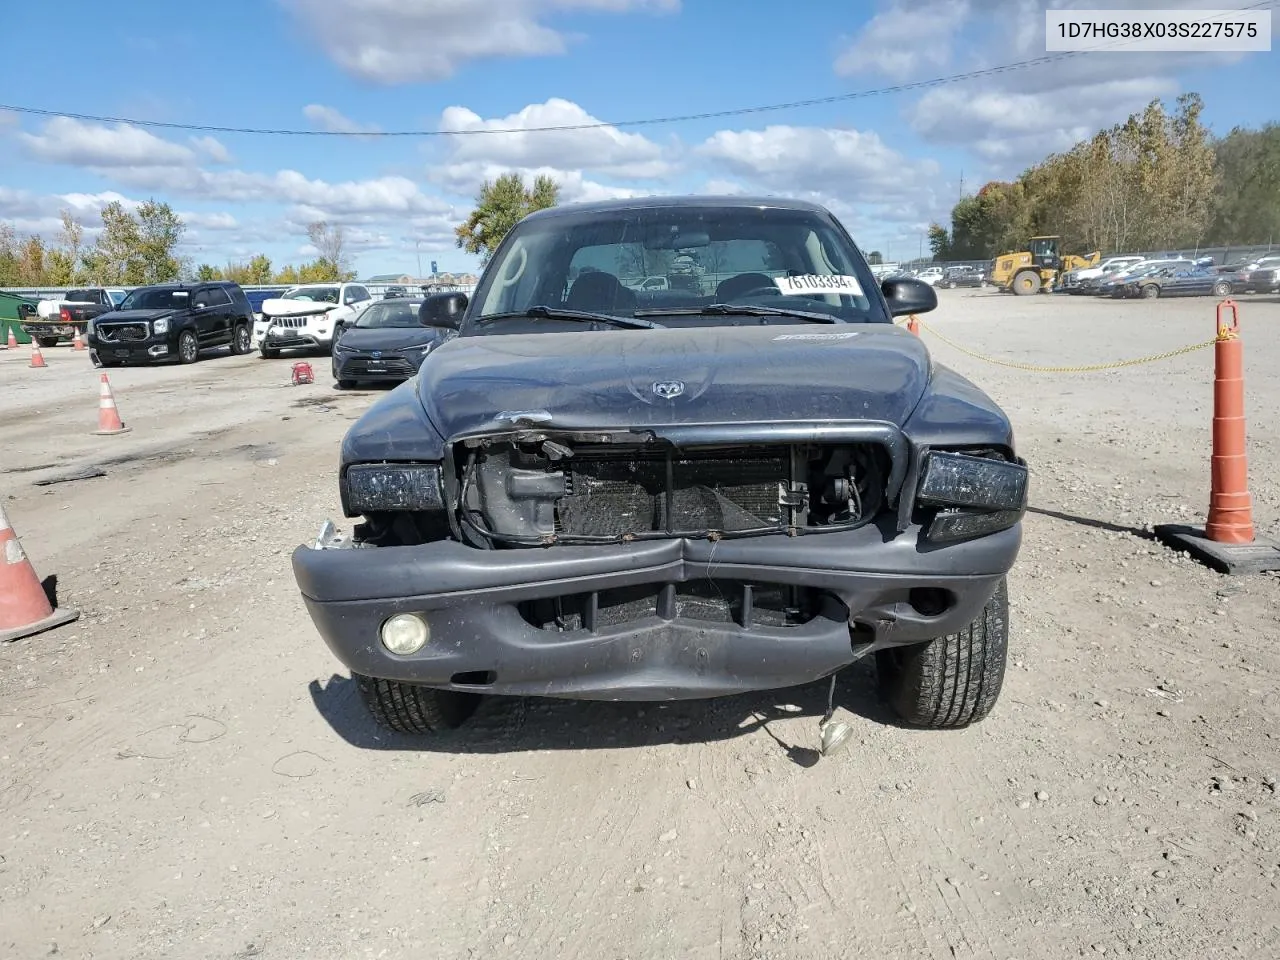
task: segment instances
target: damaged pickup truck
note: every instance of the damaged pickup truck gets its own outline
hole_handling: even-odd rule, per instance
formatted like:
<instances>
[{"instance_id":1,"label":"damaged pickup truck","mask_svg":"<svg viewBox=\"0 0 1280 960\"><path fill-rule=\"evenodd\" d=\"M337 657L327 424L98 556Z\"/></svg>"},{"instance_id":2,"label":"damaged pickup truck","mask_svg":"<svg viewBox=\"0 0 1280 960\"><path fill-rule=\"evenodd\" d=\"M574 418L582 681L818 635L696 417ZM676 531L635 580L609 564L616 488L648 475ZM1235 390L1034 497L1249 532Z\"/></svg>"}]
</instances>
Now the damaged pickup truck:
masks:
<instances>
[{"instance_id":1,"label":"damaged pickup truck","mask_svg":"<svg viewBox=\"0 0 1280 960\"><path fill-rule=\"evenodd\" d=\"M416 377L380 399L350 429L341 447L339 490L346 517L361 518L348 539L327 522L316 542L294 551L293 571L314 623L337 658L350 668L373 718L395 731L426 733L460 725L486 694L651 701L721 696L828 680L861 657L874 654L883 697L906 723L929 727L962 727L984 718L997 701L1005 670L1009 624L1005 578L1019 551L1029 475L1004 412L975 385L932 360L924 344L892 320L937 305L933 288L913 279L874 280L857 245L825 208L789 200L667 197L572 205L533 213L511 230L485 270L454 339L427 355ZM630 285L693 253L707 268L693 287L644 290Z\"/></svg>"}]
</instances>

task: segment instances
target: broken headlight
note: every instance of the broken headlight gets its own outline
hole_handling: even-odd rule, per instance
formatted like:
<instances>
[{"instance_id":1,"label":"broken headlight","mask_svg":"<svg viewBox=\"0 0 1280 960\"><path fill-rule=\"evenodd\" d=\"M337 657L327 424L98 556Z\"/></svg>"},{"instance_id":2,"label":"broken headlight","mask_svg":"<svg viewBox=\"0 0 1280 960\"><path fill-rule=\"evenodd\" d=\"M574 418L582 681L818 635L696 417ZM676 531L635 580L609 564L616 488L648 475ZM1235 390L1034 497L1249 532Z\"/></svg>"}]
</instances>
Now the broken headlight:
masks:
<instances>
[{"instance_id":1,"label":"broken headlight","mask_svg":"<svg viewBox=\"0 0 1280 960\"><path fill-rule=\"evenodd\" d=\"M926 455L915 500L921 507L937 508L927 527L925 536L929 541L940 542L961 540L996 532L1012 527L1024 514L1027 505L1028 471L1024 463L951 452L931 451Z\"/></svg>"},{"instance_id":2,"label":"broken headlight","mask_svg":"<svg viewBox=\"0 0 1280 960\"><path fill-rule=\"evenodd\" d=\"M355 464L346 470L341 488L343 504L348 516L384 512L411 511L443 511L444 505L440 466L436 464L383 464Z\"/></svg>"}]
</instances>

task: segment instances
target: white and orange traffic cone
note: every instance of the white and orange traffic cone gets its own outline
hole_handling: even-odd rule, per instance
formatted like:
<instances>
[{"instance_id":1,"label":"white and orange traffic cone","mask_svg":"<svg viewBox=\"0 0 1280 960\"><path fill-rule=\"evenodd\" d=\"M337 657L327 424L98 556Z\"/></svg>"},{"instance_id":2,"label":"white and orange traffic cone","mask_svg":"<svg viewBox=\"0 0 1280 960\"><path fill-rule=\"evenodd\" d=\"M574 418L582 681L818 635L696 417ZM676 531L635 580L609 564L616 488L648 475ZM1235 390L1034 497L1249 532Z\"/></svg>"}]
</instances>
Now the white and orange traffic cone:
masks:
<instances>
[{"instance_id":1,"label":"white and orange traffic cone","mask_svg":"<svg viewBox=\"0 0 1280 960\"><path fill-rule=\"evenodd\" d=\"M12 641L71 622L79 617L79 610L53 607L24 551L16 534L10 526L0 503L0 641Z\"/></svg>"},{"instance_id":2,"label":"white and orange traffic cone","mask_svg":"<svg viewBox=\"0 0 1280 960\"><path fill-rule=\"evenodd\" d=\"M18 346L16 335L11 324L8 328L7 343L6 345L8 349L16 349Z\"/></svg>"},{"instance_id":3,"label":"white and orange traffic cone","mask_svg":"<svg viewBox=\"0 0 1280 960\"><path fill-rule=\"evenodd\" d=\"M132 429L126 426L121 419L109 384L107 374L101 373L99 413L99 430L93 431L94 435L112 435L128 432Z\"/></svg>"},{"instance_id":4,"label":"white and orange traffic cone","mask_svg":"<svg viewBox=\"0 0 1280 960\"><path fill-rule=\"evenodd\" d=\"M74 332L73 343L73 350L82 351L86 349L86 346L78 328L76 328Z\"/></svg>"},{"instance_id":5,"label":"white and orange traffic cone","mask_svg":"<svg viewBox=\"0 0 1280 960\"><path fill-rule=\"evenodd\" d=\"M29 366L32 368L43 368L47 367L37 339L34 336L31 341L32 350L31 359Z\"/></svg>"}]
</instances>

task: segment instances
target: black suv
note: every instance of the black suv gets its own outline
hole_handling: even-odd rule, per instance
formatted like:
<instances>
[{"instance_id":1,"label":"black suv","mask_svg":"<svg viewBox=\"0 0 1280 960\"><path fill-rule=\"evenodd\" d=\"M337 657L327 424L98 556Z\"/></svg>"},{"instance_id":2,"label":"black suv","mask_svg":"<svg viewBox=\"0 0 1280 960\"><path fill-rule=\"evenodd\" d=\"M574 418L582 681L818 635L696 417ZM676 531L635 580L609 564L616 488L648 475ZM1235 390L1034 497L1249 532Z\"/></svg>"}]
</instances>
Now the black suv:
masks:
<instances>
[{"instance_id":1,"label":"black suv","mask_svg":"<svg viewBox=\"0 0 1280 960\"><path fill-rule=\"evenodd\" d=\"M149 363L176 360L181 363L195 363L201 350L226 345L237 355L249 353L254 314L244 292L237 283L221 281L189 284L169 284L143 287L132 290L118 308L93 319L88 330L88 345L95 364L108 367L134 362Z\"/></svg>"}]
</instances>

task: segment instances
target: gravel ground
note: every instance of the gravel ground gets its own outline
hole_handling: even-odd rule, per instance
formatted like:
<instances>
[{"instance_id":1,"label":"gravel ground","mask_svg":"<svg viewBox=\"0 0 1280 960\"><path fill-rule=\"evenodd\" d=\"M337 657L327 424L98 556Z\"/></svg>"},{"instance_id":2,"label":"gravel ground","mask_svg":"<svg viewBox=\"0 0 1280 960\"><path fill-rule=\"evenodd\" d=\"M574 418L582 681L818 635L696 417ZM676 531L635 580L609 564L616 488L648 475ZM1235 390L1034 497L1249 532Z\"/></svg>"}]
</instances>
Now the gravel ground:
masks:
<instances>
[{"instance_id":1,"label":"gravel ground","mask_svg":"<svg viewBox=\"0 0 1280 960\"><path fill-rule=\"evenodd\" d=\"M375 729L307 618L288 567L288 553L338 509L333 471L343 430L378 394L331 390L325 360L313 361L321 383L290 387L289 362L217 356L193 367L110 372L127 435L95 438L97 371L69 347L45 351L48 370L28 370L26 350L0 352L0 497L40 575L57 574L60 600L83 611L76 624L0 647L0 956L19 958L569 957L574 958L1052 958L1109 955L1155 958L1280 956L1280 655L1280 577L1224 578L1162 548L1148 534L1157 521L1202 522L1208 494L1212 350L1106 373L1048 374L1010 369L964 355L923 331L936 359L973 377L1010 411L1035 480L1022 557L1010 580L1014 630L1010 675L994 715L969 731L933 733L897 728L876 701L870 668L847 670L838 695L857 732L849 752L815 761L824 686L670 706L505 700L488 703L463 731L419 742ZM1212 301L1115 302L946 290L928 326L975 351L1022 364L1083 365L1152 354L1213 337ZM1280 301L1243 299L1252 484L1258 533L1280 537ZM96 463L106 476L42 487L32 483Z\"/></svg>"}]
</instances>

